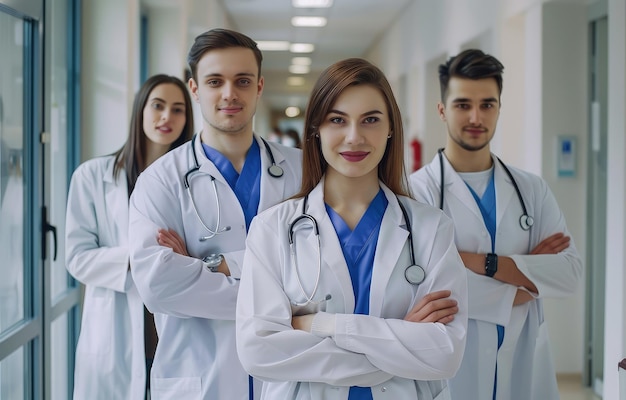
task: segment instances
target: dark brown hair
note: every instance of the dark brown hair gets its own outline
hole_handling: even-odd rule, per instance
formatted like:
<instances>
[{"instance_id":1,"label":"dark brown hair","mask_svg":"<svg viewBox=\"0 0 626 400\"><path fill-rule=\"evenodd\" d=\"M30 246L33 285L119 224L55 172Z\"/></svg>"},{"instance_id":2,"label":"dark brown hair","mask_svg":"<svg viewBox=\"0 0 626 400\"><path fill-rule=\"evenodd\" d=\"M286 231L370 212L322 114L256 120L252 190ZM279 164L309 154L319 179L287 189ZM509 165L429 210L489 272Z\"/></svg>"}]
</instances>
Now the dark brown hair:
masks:
<instances>
[{"instance_id":1,"label":"dark brown hair","mask_svg":"<svg viewBox=\"0 0 626 400\"><path fill-rule=\"evenodd\" d=\"M303 144L303 169L301 191L293 197L305 197L319 183L326 169L327 164L323 157L319 138L317 136L321 124L342 92L347 88L358 85L366 85L371 86L379 90L385 101L390 120L391 137L388 141L384 155L378 166L378 175L380 180L396 194L407 195L407 182L404 164L404 144L403 129L400 111L395 99L391 86L380 69L364 59L356 58L350 58L335 63L322 72L313 89L309 99L305 117Z\"/></svg>"},{"instance_id":2,"label":"dark brown hair","mask_svg":"<svg viewBox=\"0 0 626 400\"><path fill-rule=\"evenodd\" d=\"M113 174L116 179L122 169L125 171L128 184L128 191L129 197L132 192L139 174L147 167L146 162L146 152L147 138L143 128L143 111L151 93L156 87L162 84L173 84L180 88L183 94L185 105L185 114L186 120L181 134L171 145L169 151L188 141L192 136L194 132L192 102L187 87L179 78L172 76L162 74L158 74L147 79L141 87L135 97L133 105L129 130L128 138L126 142L118 151L114 153L115 159Z\"/></svg>"},{"instance_id":3,"label":"dark brown hair","mask_svg":"<svg viewBox=\"0 0 626 400\"><path fill-rule=\"evenodd\" d=\"M441 99L442 103L445 103L447 95L449 80L453 77L457 77L476 80L480 79L491 78L495 79L501 96L503 83L502 75L504 67L496 58L477 49L468 49L455 56L449 58L447 62L438 67L440 87Z\"/></svg>"},{"instance_id":4,"label":"dark brown hair","mask_svg":"<svg viewBox=\"0 0 626 400\"><path fill-rule=\"evenodd\" d=\"M244 34L234 31L226 29L213 29L198 35L189 51L187 59L191 72L192 77L197 83L197 65L205 53L217 49L221 49L237 47L247 48L253 51L258 65L258 77L261 77L261 66L263 57L261 52L258 48L256 42Z\"/></svg>"}]
</instances>

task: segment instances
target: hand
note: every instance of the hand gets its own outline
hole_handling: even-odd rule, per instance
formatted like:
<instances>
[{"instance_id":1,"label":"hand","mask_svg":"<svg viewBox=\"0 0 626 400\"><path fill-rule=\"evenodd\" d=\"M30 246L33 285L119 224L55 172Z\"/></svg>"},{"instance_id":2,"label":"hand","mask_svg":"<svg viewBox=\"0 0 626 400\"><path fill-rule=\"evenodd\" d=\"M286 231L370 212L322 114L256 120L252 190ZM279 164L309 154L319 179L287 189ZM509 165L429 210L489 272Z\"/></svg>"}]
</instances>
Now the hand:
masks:
<instances>
[{"instance_id":1,"label":"hand","mask_svg":"<svg viewBox=\"0 0 626 400\"><path fill-rule=\"evenodd\" d=\"M534 297L528 292L524 290L518 289L515 297L514 300L513 306L524 304L534 299Z\"/></svg>"},{"instance_id":2,"label":"hand","mask_svg":"<svg viewBox=\"0 0 626 400\"><path fill-rule=\"evenodd\" d=\"M186 247L184 240L177 234L177 232L171 229L166 230L162 228L158 230L157 240L160 245L171 248L174 252L185 256L189 256Z\"/></svg>"},{"instance_id":3,"label":"hand","mask_svg":"<svg viewBox=\"0 0 626 400\"><path fill-rule=\"evenodd\" d=\"M452 322L454 318L454 316L458 311L457 301L449 298L451 294L451 290L443 290L430 293L423 297L407 314L404 318L404 320L414 322L439 322L445 324Z\"/></svg>"},{"instance_id":4,"label":"hand","mask_svg":"<svg viewBox=\"0 0 626 400\"><path fill-rule=\"evenodd\" d=\"M294 330L301 330L307 332L311 332L312 321L316 314L305 314L307 315L293 316L292 319L292 326Z\"/></svg>"},{"instance_id":5,"label":"hand","mask_svg":"<svg viewBox=\"0 0 626 400\"><path fill-rule=\"evenodd\" d=\"M570 242L570 237L566 236L562 233L557 233L548 237L538 244L529 254L556 254L562 251L568 247Z\"/></svg>"}]
</instances>

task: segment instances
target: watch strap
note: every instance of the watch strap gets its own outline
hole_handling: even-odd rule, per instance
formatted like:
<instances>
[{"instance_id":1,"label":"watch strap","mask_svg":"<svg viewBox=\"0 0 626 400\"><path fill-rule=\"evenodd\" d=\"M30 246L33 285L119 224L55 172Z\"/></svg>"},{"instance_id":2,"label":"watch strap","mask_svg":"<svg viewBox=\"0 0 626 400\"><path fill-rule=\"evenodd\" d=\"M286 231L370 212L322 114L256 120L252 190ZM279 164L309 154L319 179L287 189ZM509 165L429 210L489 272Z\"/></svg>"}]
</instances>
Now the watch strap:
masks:
<instances>
[{"instance_id":1,"label":"watch strap","mask_svg":"<svg viewBox=\"0 0 626 400\"><path fill-rule=\"evenodd\" d=\"M489 277L493 277L497 271L498 269L498 256L494 253L489 253L486 255L485 264L485 275Z\"/></svg>"}]
</instances>

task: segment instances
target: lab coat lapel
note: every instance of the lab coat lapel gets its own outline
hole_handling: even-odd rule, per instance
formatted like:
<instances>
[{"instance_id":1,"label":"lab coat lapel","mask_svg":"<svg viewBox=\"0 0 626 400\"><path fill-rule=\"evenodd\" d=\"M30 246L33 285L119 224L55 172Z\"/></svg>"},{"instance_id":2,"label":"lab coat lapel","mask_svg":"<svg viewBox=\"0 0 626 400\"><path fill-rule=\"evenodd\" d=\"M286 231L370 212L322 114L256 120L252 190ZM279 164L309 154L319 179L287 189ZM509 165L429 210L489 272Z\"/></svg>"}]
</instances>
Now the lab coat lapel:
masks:
<instances>
[{"instance_id":1,"label":"lab coat lapel","mask_svg":"<svg viewBox=\"0 0 626 400\"><path fill-rule=\"evenodd\" d=\"M478 221L476 222L484 225L482 215L478 206L474 198L465 183L454 169L445 156L442 154L444 167L444 178L445 184L444 191L445 193L444 198L447 203L453 201L462 205L473 214L473 215ZM437 171L437 176L441 176L439 171L439 162L437 161L433 166ZM457 209L455 204L452 209Z\"/></svg>"},{"instance_id":2,"label":"lab coat lapel","mask_svg":"<svg viewBox=\"0 0 626 400\"><path fill-rule=\"evenodd\" d=\"M382 220L374 261L374 266L372 274L372 282L370 290L369 314L377 316L381 315L387 285L390 278L398 263L400 255L408 237L408 232L400 209L398 203L397 197L385 186L381 183L383 189L388 201L388 205Z\"/></svg>"},{"instance_id":3,"label":"lab coat lapel","mask_svg":"<svg viewBox=\"0 0 626 400\"><path fill-rule=\"evenodd\" d=\"M121 170L116 180L113 175L114 159L111 159L111 162L107 163L106 170L103 178L105 194L105 206L107 210L107 221L115 221L115 223L106 223L110 230L119 230L117 231L109 231L110 238L117 239L115 242L122 243L127 243L128 239L128 222L129 216L128 212L129 206L129 202L127 180L125 171Z\"/></svg>"},{"instance_id":4,"label":"lab coat lapel","mask_svg":"<svg viewBox=\"0 0 626 400\"><path fill-rule=\"evenodd\" d=\"M344 312L353 314L355 306L354 294L348 268L343 253L342 249L333 225L325 209L324 196L323 198L324 178L320 182L309 195L308 213L316 219L319 227L322 252L322 268L328 268L332 271L340 285L343 296ZM315 234L310 234L307 240L311 246L317 246Z\"/></svg>"},{"instance_id":5,"label":"lab coat lapel","mask_svg":"<svg viewBox=\"0 0 626 400\"><path fill-rule=\"evenodd\" d=\"M264 142L255 136L260 149L261 157L261 184L259 210L263 210L272 206L282 199L285 188L285 184L286 180L285 176L276 178L271 176L268 171L268 169L272 164L267 152L267 150ZM285 158L283 154L275 148L271 148L276 165L280 166L284 164Z\"/></svg>"},{"instance_id":6,"label":"lab coat lapel","mask_svg":"<svg viewBox=\"0 0 626 400\"><path fill-rule=\"evenodd\" d=\"M498 227L511 201L518 201L513 184L510 178L504 170L500 162L492 155L493 162L495 166L494 179L496 195L496 226Z\"/></svg>"}]
</instances>

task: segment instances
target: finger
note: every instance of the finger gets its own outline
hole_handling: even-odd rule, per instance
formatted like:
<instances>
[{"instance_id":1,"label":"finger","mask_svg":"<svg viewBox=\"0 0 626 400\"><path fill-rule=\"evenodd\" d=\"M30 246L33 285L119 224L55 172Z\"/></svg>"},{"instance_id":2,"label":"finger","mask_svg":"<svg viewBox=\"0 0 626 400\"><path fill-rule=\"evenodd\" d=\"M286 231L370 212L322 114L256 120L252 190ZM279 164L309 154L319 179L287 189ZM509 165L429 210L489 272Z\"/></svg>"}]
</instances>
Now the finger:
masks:
<instances>
[{"instance_id":1,"label":"finger","mask_svg":"<svg viewBox=\"0 0 626 400\"><path fill-rule=\"evenodd\" d=\"M442 319L447 318L454 315L458 313L458 308L455 304L455 306L437 309L426 315L421 317L414 316L415 318L407 319L413 322L420 322L424 323L433 322L437 322Z\"/></svg>"},{"instance_id":2,"label":"finger","mask_svg":"<svg viewBox=\"0 0 626 400\"><path fill-rule=\"evenodd\" d=\"M422 298L409 312L409 314L417 312L422 309L426 307L429 303L433 302L433 301L449 297L451 293L449 290L438 291L429 293Z\"/></svg>"},{"instance_id":3,"label":"finger","mask_svg":"<svg viewBox=\"0 0 626 400\"><path fill-rule=\"evenodd\" d=\"M410 311L404 319L416 322L423 322L421 321L431 322L436 321L439 317L447 315L450 312L456 312L455 309L458 310L456 301L451 299L441 299L430 302L419 309L414 308L411 313Z\"/></svg>"}]
</instances>

